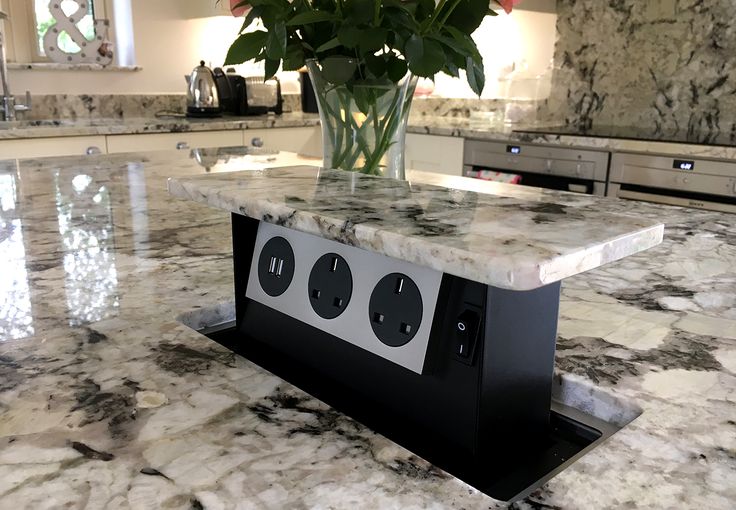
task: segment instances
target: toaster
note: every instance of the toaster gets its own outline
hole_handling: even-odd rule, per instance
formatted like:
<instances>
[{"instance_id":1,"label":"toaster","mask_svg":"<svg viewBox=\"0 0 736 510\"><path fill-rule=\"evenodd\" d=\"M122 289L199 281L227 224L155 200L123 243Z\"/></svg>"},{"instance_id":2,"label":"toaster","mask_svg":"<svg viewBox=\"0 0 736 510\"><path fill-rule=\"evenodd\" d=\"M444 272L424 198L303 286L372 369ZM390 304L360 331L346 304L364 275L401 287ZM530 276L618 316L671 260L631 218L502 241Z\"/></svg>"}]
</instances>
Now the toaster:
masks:
<instances>
[{"instance_id":1,"label":"toaster","mask_svg":"<svg viewBox=\"0 0 736 510\"><path fill-rule=\"evenodd\" d=\"M283 110L283 100L280 82L277 77L264 81L262 77L257 77L245 77L245 92L244 96L245 110L245 115L260 115L272 112L276 114L281 114Z\"/></svg>"},{"instance_id":2,"label":"toaster","mask_svg":"<svg viewBox=\"0 0 736 510\"><path fill-rule=\"evenodd\" d=\"M283 111L283 100L280 82L276 77L265 81L260 76L245 77L235 74L232 68L217 79L218 89L222 90L220 97L225 99L221 102L223 111L237 115L262 115L272 112L280 115Z\"/></svg>"}]
</instances>

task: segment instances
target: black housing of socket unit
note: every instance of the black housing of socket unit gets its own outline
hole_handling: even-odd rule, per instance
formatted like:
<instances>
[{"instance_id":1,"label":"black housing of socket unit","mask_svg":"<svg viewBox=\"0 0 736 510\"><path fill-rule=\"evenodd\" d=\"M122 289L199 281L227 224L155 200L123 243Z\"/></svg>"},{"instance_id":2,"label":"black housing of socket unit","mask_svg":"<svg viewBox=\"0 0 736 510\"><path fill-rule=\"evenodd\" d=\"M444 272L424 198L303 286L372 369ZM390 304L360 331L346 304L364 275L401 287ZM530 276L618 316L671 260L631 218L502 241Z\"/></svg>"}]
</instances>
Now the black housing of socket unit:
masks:
<instances>
[{"instance_id":1,"label":"black housing of socket unit","mask_svg":"<svg viewBox=\"0 0 736 510\"><path fill-rule=\"evenodd\" d=\"M530 291L505 290L447 274L443 274L423 371L420 375L245 296L259 221L233 214L233 226L236 322L227 342L250 359L294 383L332 405L345 410L384 435L496 499L511 500L527 489L531 481L540 478L561 463L559 451L552 451L550 435L558 428L557 417L550 421L551 396L560 284L555 283ZM376 302L371 301L371 313L381 313L379 302L395 294L398 273L389 275L376 288ZM601 435L589 430L582 435L564 439L568 458ZM401 292L413 292L407 278ZM403 311L404 316L416 314L416 310ZM385 316L399 311L392 309Z\"/></svg>"}]
</instances>

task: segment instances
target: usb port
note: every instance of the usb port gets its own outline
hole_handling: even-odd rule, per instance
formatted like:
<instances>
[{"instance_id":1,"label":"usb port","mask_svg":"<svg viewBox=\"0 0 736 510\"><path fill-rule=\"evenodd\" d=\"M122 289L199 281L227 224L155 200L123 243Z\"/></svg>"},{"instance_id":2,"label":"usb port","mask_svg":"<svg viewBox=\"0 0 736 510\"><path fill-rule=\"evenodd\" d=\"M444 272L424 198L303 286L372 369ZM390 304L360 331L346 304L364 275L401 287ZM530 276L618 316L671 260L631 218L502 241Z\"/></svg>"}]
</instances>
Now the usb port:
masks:
<instances>
[{"instance_id":1,"label":"usb port","mask_svg":"<svg viewBox=\"0 0 736 510\"><path fill-rule=\"evenodd\" d=\"M276 268L277 260L275 256L271 256L269 263L268 273L270 274L274 274L276 270Z\"/></svg>"}]
</instances>

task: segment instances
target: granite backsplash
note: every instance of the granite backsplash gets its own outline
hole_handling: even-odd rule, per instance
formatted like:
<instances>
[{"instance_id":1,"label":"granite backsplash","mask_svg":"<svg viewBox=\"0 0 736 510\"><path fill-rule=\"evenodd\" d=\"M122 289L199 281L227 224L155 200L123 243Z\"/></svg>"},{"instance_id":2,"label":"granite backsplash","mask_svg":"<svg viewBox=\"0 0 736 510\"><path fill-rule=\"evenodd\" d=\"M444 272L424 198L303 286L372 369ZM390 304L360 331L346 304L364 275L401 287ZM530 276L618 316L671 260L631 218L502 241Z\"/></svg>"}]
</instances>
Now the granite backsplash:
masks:
<instances>
[{"instance_id":1,"label":"granite backsplash","mask_svg":"<svg viewBox=\"0 0 736 510\"><path fill-rule=\"evenodd\" d=\"M555 50L555 70L550 98L540 112L540 118L546 118L548 122L585 128L591 125L636 126L658 132L717 133L736 136L736 2L732 0L656 0L644 2L637 0L558 0L557 40Z\"/></svg>"},{"instance_id":2,"label":"granite backsplash","mask_svg":"<svg viewBox=\"0 0 736 510\"><path fill-rule=\"evenodd\" d=\"M100 118L113 119L151 117L161 114L184 113L186 106L186 94L117 95L107 94L93 95L89 94L75 95L57 94L59 95L34 95L32 99L33 107L31 111L19 114L19 118L27 120L58 119L81 119ZM478 112L503 114L505 102L500 100L490 100L417 97L413 102L411 114L415 116L444 116L458 118L467 118ZM284 112L301 111L301 99L299 95L286 94L284 98Z\"/></svg>"}]
</instances>

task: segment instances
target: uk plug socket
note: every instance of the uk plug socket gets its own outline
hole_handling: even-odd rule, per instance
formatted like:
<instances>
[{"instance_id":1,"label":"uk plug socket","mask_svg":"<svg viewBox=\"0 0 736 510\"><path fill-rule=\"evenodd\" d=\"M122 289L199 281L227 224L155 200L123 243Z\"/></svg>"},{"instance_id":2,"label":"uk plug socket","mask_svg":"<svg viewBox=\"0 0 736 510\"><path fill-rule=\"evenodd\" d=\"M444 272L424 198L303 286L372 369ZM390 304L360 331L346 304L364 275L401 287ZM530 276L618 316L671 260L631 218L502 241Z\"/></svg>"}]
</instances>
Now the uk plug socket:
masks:
<instances>
[{"instance_id":1,"label":"uk plug socket","mask_svg":"<svg viewBox=\"0 0 736 510\"><path fill-rule=\"evenodd\" d=\"M370 299L368 312L371 326L377 338L383 343L392 347L398 347L406 344L414 338L422 322L423 306L421 294L418 287L412 279L402 273L393 273L383 277L373 289Z\"/></svg>"},{"instance_id":2,"label":"uk plug socket","mask_svg":"<svg viewBox=\"0 0 736 510\"><path fill-rule=\"evenodd\" d=\"M340 315L347 307L352 295L353 285L352 273L346 260L341 256L335 253L327 253L319 258L315 263L310 273L308 287L310 304L317 315L325 319L333 319Z\"/></svg>"}]
</instances>

